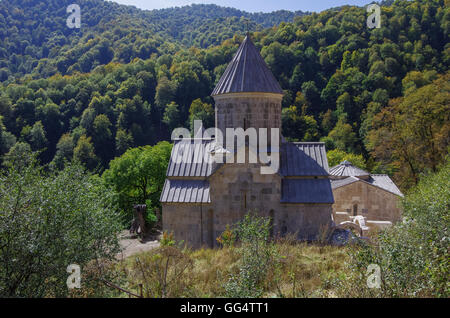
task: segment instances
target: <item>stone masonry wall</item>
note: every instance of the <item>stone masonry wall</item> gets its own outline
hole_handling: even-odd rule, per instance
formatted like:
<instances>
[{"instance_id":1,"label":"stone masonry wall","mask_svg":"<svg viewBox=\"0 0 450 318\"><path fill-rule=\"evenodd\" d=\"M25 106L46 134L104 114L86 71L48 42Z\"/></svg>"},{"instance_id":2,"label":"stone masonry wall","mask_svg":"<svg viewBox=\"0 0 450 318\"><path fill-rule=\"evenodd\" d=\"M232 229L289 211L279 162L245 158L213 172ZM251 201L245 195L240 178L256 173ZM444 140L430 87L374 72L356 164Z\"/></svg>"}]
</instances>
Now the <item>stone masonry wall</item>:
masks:
<instances>
[{"instance_id":1,"label":"stone masonry wall","mask_svg":"<svg viewBox=\"0 0 450 318\"><path fill-rule=\"evenodd\" d=\"M258 130L260 128L267 128L269 136L271 127L281 129L281 107L282 95L262 93L240 93L236 94L231 94L215 96L215 113L216 127L220 129L224 135L225 140L226 128L235 128L240 127L245 129L252 127ZM270 144L270 137L268 138L268 144Z\"/></svg>"},{"instance_id":2,"label":"stone masonry wall","mask_svg":"<svg viewBox=\"0 0 450 318\"><path fill-rule=\"evenodd\" d=\"M221 216L214 219L214 226L217 236L224 230L227 224L233 224L241 219L248 211L255 211L260 215L272 218L273 222L272 231L274 235L297 234L298 239L315 239L321 228L330 224L332 211L331 204L288 204L280 203L281 197L281 177L277 175L261 175L259 164L227 164L217 171L211 178L211 197L214 203L214 213Z\"/></svg>"},{"instance_id":3,"label":"stone masonry wall","mask_svg":"<svg viewBox=\"0 0 450 318\"><path fill-rule=\"evenodd\" d=\"M261 216L270 217L273 221L272 235L284 236L290 233L296 234L298 239L307 240L316 239L322 229L331 223L331 215L332 211L331 204L288 204L280 203L281 195L281 178L278 174L272 175L260 175L260 164L225 164L210 179L210 188L211 204L181 204L175 203L163 204L163 230L173 232L177 241L183 240L193 248L217 246L216 238L225 230L227 225L232 225L243 219L245 213L254 212Z\"/></svg>"},{"instance_id":4,"label":"stone masonry wall","mask_svg":"<svg viewBox=\"0 0 450 318\"><path fill-rule=\"evenodd\" d=\"M363 182L358 181L348 185L334 189L333 192L335 202L333 206L333 215L336 223L349 220L347 218L343 218L336 214L336 212L348 212L349 215L354 215L354 207L356 210L357 215L362 215L369 220L398 222L401 217L401 210L398 206L400 197L387 191Z\"/></svg>"},{"instance_id":5,"label":"stone masonry wall","mask_svg":"<svg viewBox=\"0 0 450 318\"><path fill-rule=\"evenodd\" d=\"M219 169L210 179L211 190L210 191L211 199L214 203L214 215L219 216L214 218L214 235L217 237L225 230L226 226L234 224L242 219L246 213L251 211L257 213L262 216L273 217L276 211L279 209L281 193L281 179L279 175L260 175L260 167L258 164L226 164Z\"/></svg>"},{"instance_id":6,"label":"stone masonry wall","mask_svg":"<svg viewBox=\"0 0 450 318\"><path fill-rule=\"evenodd\" d=\"M211 231L210 232L212 219L210 211L212 211L211 204L196 204L174 203L163 203L162 206L163 230L174 234L174 239L178 242L183 241L193 248L208 247L212 247L216 237L213 237Z\"/></svg>"}]
</instances>

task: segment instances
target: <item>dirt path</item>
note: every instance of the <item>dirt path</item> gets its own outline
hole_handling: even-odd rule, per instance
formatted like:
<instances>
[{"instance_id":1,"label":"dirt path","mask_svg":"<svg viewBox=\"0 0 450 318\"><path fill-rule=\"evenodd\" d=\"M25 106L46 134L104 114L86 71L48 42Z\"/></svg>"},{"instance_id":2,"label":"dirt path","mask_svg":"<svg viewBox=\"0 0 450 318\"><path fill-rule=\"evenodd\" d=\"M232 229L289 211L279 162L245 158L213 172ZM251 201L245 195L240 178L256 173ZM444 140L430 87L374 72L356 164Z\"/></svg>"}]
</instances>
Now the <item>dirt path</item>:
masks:
<instances>
[{"instance_id":1,"label":"dirt path","mask_svg":"<svg viewBox=\"0 0 450 318\"><path fill-rule=\"evenodd\" d=\"M124 259L135 254L150 250L154 248L159 247L159 241L157 240L157 236L148 237L142 243L137 236L131 235L128 230L125 230L120 233L120 244L122 248L122 252L116 256L120 259Z\"/></svg>"}]
</instances>

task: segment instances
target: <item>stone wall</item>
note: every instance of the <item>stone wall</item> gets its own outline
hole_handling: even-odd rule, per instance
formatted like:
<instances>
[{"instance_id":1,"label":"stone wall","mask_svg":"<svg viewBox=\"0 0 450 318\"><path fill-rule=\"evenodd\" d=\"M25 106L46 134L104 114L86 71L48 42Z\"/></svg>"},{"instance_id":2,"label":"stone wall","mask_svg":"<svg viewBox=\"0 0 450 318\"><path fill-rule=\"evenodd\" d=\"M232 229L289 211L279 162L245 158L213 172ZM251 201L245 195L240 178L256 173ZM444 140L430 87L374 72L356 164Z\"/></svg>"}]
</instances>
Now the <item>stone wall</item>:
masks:
<instances>
[{"instance_id":1,"label":"stone wall","mask_svg":"<svg viewBox=\"0 0 450 318\"><path fill-rule=\"evenodd\" d=\"M178 242L183 241L193 248L208 247L213 247L217 236L213 236L214 232L212 230L212 222L214 222L214 217L211 212L213 211L211 204L197 204L175 203L163 203L162 206L163 212L162 216L163 220L163 230L174 234L174 239Z\"/></svg>"},{"instance_id":2,"label":"stone wall","mask_svg":"<svg viewBox=\"0 0 450 318\"><path fill-rule=\"evenodd\" d=\"M399 221L401 217L401 210L398 205L399 203L400 197L382 189L361 181L358 181L332 190L335 201L333 205L333 216L336 224L350 220L344 215L335 214L338 212L346 212L351 216L355 214L367 217L367 220L388 221L395 222Z\"/></svg>"},{"instance_id":3,"label":"stone wall","mask_svg":"<svg viewBox=\"0 0 450 318\"><path fill-rule=\"evenodd\" d=\"M323 231L327 230L331 223L331 219L332 209L331 204L281 204L277 214L276 215L274 223L274 233L282 237L288 234L296 234L297 239L310 241L317 240Z\"/></svg>"},{"instance_id":4,"label":"stone wall","mask_svg":"<svg viewBox=\"0 0 450 318\"><path fill-rule=\"evenodd\" d=\"M173 232L177 241L184 240L193 248L217 246L216 238L225 230L227 225L233 225L242 219L246 213L252 211L258 214L272 219L272 234L282 236L289 234L296 234L298 239L307 240L316 239L322 228L330 225L332 209L330 204L292 204L280 203L281 195L281 178L278 174L272 175L260 175L260 164L225 164L210 177L210 188L211 204L181 204L177 203L163 204L163 230Z\"/></svg>"},{"instance_id":5,"label":"stone wall","mask_svg":"<svg viewBox=\"0 0 450 318\"><path fill-rule=\"evenodd\" d=\"M252 127L258 130L260 128L268 128L268 143L270 146L270 128L276 128L281 129L281 106L282 94L260 93L234 93L214 96L215 102L215 117L216 127L221 130L225 139L226 128L235 128L240 127L245 129Z\"/></svg>"},{"instance_id":6,"label":"stone wall","mask_svg":"<svg viewBox=\"0 0 450 318\"><path fill-rule=\"evenodd\" d=\"M242 219L249 211L256 212L260 215L268 217L272 217L279 208L281 195L281 179L279 175L260 175L260 165L256 164L226 164L219 169L210 179L210 184L211 188L210 193L211 199L214 203L214 215L221 216L214 218L214 225L215 235L219 236L228 225L234 224Z\"/></svg>"},{"instance_id":7,"label":"stone wall","mask_svg":"<svg viewBox=\"0 0 450 318\"><path fill-rule=\"evenodd\" d=\"M290 204L280 203L281 197L281 178L278 174L274 175L261 175L259 164L227 164L217 171L210 179L211 189L210 193L215 207L214 212L222 217L215 219L214 225L218 235L225 229L227 224L232 224L240 220L248 211L256 211L259 215L270 217L273 221L272 234L284 236L289 233L297 233L297 238L312 240L318 235L320 228L330 224L332 211L331 204Z\"/></svg>"}]
</instances>

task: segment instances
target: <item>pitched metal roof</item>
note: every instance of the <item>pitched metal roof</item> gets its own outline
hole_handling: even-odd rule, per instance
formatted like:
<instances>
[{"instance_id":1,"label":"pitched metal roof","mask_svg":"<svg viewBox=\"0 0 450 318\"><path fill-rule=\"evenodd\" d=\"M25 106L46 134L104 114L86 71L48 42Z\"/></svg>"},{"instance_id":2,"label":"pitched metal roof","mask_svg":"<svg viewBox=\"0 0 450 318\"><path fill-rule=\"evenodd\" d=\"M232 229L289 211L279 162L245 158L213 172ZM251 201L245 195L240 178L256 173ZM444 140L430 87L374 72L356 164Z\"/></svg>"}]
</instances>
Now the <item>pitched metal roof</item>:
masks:
<instances>
[{"instance_id":1,"label":"pitched metal roof","mask_svg":"<svg viewBox=\"0 0 450 318\"><path fill-rule=\"evenodd\" d=\"M334 198L332 192L331 184L329 179L282 179L282 193L281 202L284 203L334 203Z\"/></svg>"},{"instance_id":2,"label":"pitched metal roof","mask_svg":"<svg viewBox=\"0 0 450 318\"><path fill-rule=\"evenodd\" d=\"M385 190L397 195L402 196L404 195L401 192L395 184L390 178L388 175L374 174L376 175L371 175L371 178L367 181L370 183Z\"/></svg>"},{"instance_id":3,"label":"pitched metal roof","mask_svg":"<svg viewBox=\"0 0 450 318\"><path fill-rule=\"evenodd\" d=\"M335 180L331 180L332 189L334 189L345 186L358 181L364 182L380 188L387 191L399 196L404 196L401 192L391 179L390 179L388 175L371 175L369 179L365 180L355 177L351 176L344 179Z\"/></svg>"},{"instance_id":4,"label":"pitched metal roof","mask_svg":"<svg viewBox=\"0 0 450 318\"><path fill-rule=\"evenodd\" d=\"M280 170L282 176L324 176L328 175L328 163L326 153L325 144L320 142L315 143L283 143L281 147L281 165Z\"/></svg>"},{"instance_id":5,"label":"pitched metal roof","mask_svg":"<svg viewBox=\"0 0 450 318\"><path fill-rule=\"evenodd\" d=\"M216 163L212 160L210 152L221 148L213 140L197 139L183 139L175 141L167 171L167 177L161 196L160 201L164 203L210 203L209 183L206 179L221 165ZM328 176L328 165L324 143L283 143L281 147L281 165L280 169L282 176L290 177L307 176ZM281 202L288 203L334 203L330 181L326 179L292 179L282 179L282 195Z\"/></svg>"},{"instance_id":6,"label":"pitched metal roof","mask_svg":"<svg viewBox=\"0 0 450 318\"><path fill-rule=\"evenodd\" d=\"M211 156L211 151L220 152L220 148L213 140L199 139L184 139L175 141L167 171L167 177L188 177L207 178L222 164L216 164ZM283 176L324 176L328 175L328 164L325 147L324 143L283 143L281 147L280 160L280 174Z\"/></svg>"},{"instance_id":7,"label":"pitched metal roof","mask_svg":"<svg viewBox=\"0 0 450 318\"><path fill-rule=\"evenodd\" d=\"M333 180L331 180L331 185L333 190L334 189L350 184L354 182L360 181L361 179L354 177L346 177L348 178Z\"/></svg>"},{"instance_id":8,"label":"pitched metal roof","mask_svg":"<svg viewBox=\"0 0 450 318\"><path fill-rule=\"evenodd\" d=\"M229 93L248 92L264 92L282 94L284 93L274 76L261 56L258 50L252 42L249 35L247 35L239 47L237 52L231 62L226 69L212 93L211 96Z\"/></svg>"},{"instance_id":9,"label":"pitched metal roof","mask_svg":"<svg viewBox=\"0 0 450 318\"><path fill-rule=\"evenodd\" d=\"M171 156L166 175L168 177L203 177L205 178L211 175L217 165L212 159L210 152L215 148L215 143L213 140L205 139L183 139L175 141L172 151Z\"/></svg>"},{"instance_id":10,"label":"pitched metal roof","mask_svg":"<svg viewBox=\"0 0 450 318\"><path fill-rule=\"evenodd\" d=\"M355 166L350 162L346 160L347 161L344 161L338 165L331 168L330 169L330 175L343 177L356 176L368 176L369 174L370 173L366 171Z\"/></svg>"},{"instance_id":11,"label":"pitched metal roof","mask_svg":"<svg viewBox=\"0 0 450 318\"><path fill-rule=\"evenodd\" d=\"M161 194L160 201L164 203L210 203L209 182L204 180L176 180L166 179L163 189Z\"/></svg>"}]
</instances>

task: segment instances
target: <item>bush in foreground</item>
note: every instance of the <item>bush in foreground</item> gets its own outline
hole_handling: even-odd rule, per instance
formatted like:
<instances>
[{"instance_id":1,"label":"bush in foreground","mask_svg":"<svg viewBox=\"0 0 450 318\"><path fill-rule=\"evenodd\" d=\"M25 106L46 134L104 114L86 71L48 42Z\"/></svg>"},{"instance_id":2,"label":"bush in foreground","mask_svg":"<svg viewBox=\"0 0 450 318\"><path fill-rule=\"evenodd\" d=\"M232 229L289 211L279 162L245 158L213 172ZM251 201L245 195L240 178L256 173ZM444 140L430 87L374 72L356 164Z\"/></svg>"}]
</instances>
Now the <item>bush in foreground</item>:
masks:
<instances>
[{"instance_id":1,"label":"bush in foreground","mask_svg":"<svg viewBox=\"0 0 450 318\"><path fill-rule=\"evenodd\" d=\"M367 296L388 297L450 297L449 268L449 257L450 241L449 232L450 220L449 216L450 198L450 163L448 162L438 173L425 177L402 201L404 212L404 221L381 234L375 244L355 249L352 254L354 261L351 265L348 276L339 281L341 296L350 296L363 297ZM369 264L378 264L381 269L381 287L369 289L366 282L367 278L367 268Z\"/></svg>"},{"instance_id":2,"label":"bush in foreground","mask_svg":"<svg viewBox=\"0 0 450 318\"><path fill-rule=\"evenodd\" d=\"M269 241L270 223L270 219L254 215L250 213L245 216L243 220L237 224L235 231L239 240L241 245L237 252L240 257L239 268L239 273L231 276L229 280L225 285L225 289L227 297L258 297L262 296L264 283L269 267L277 267L279 264L273 243Z\"/></svg>"},{"instance_id":3,"label":"bush in foreground","mask_svg":"<svg viewBox=\"0 0 450 318\"><path fill-rule=\"evenodd\" d=\"M112 260L119 249L117 234L120 229L120 221L112 203L110 195L98 178L91 176L78 164L70 164L61 172L45 172L32 156L27 165L12 165L7 172L0 174L0 297L64 297L70 294L66 284L69 275L66 271L69 264L78 264L81 268L83 288L89 283L83 275L83 269L98 261Z\"/></svg>"}]
</instances>

